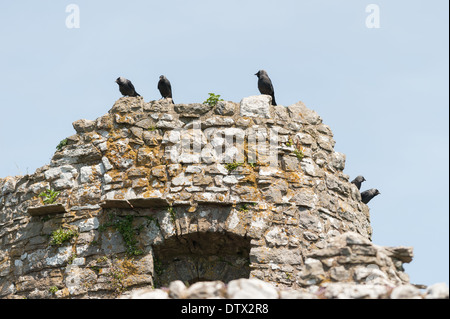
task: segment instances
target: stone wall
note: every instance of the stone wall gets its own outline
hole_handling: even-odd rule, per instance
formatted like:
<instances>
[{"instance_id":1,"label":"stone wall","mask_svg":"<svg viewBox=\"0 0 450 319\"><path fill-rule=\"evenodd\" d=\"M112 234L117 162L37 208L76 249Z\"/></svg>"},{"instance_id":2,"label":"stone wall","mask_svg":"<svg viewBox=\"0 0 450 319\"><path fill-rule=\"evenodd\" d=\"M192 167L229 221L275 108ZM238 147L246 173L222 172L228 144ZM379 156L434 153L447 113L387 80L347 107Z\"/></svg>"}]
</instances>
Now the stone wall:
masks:
<instances>
[{"instance_id":1,"label":"stone wall","mask_svg":"<svg viewBox=\"0 0 450 319\"><path fill-rule=\"evenodd\" d=\"M0 179L0 298L110 298L139 287L163 287L178 279L190 285L200 281L220 281L227 283L240 278L257 278L281 287L299 288L334 282L380 283L394 285L408 283L401 264L411 261L413 249L377 247L370 242L372 232L368 207L362 203L359 192L344 173L345 155L334 151L333 133L318 115L300 102L288 107L271 105L270 96L245 97L240 103L221 101L215 107L204 104L173 104L168 100L146 102L141 98L124 97L118 100L107 114L95 120L78 120L72 124L76 132L54 155L49 165L38 168L34 174ZM59 193L55 203L44 203L40 194L48 188Z\"/></svg>"},{"instance_id":2,"label":"stone wall","mask_svg":"<svg viewBox=\"0 0 450 319\"><path fill-rule=\"evenodd\" d=\"M234 280L227 284L219 281L198 282L188 287L181 281L174 281L167 287L161 289L141 288L126 292L119 298L124 299L233 299L257 299L261 300L272 299L449 299L449 291L446 283L434 284L423 291L411 284L403 284L393 287L387 285L373 284L361 284L342 282L328 282L324 283L319 286L315 285L307 288L301 288L295 289L283 287L275 287L271 284L254 278L249 279L240 279ZM280 304L284 309L297 308L299 305L287 304Z\"/></svg>"}]
</instances>

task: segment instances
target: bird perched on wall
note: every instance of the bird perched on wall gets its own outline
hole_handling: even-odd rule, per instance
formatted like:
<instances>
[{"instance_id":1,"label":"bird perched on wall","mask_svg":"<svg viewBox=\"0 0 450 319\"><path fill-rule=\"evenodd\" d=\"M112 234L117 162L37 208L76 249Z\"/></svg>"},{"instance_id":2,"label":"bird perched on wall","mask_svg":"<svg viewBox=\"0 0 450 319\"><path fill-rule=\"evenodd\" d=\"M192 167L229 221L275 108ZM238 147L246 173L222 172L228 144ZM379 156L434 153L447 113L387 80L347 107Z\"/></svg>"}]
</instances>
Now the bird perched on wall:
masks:
<instances>
[{"instance_id":1,"label":"bird perched on wall","mask_svg":"<svg viewBox=\"0 0 450 319\"><path fill-rule=\"evenodd\" d=\"M135 91L135 89L132 83L127 79L123 77L118 77L115 82L116 82L119 86L120 93L124 96L128 96L133 97L141 96Z\"/></svg>"},{"instance_id":2,"label":"bird perched on wall","mask_svg":"<svg viewBox=\"0 0 450 319\"><path fill-rule=\"evenodd\" d=\"M357 176L353 181L350 182L353 183L358 189L359 190L360 190L362 182L366 181L364 177L360 175L361 176Z\"/></svg>"},{"instance_id":3,"label":"bird perched on wall","mask_svg":"<svg viewBox=\"0 0 450 319\"><path fill-rule=\"evenodd\" d=\"M163 98L168 98L172 99L172 103L174 104L172 97L172 90L170 81L163 75L161 75L158 84L158 89L160 92Z\"/></svg>"},{"instance_id":4,"label":"bird perched on wall","mask_svg":"<svg viewBox=\"0 0 450 319\"><path fill-rule=\"evenodd\" d=\"M376 189L370 189L361 193L362 202L366 204L367 204L376 196L380 194L382 194Z\"/></svg>"},{"instance_id":5,"label":"bird perched on wall","mask_svg":"<svg viewBox=\"0 0 450 319\"><path fill-rule=\"evenodd\" d=\"M270 78L265 70L260 70L255 74L258 78L258 88L261 94L270 95L272 98L272 105L276 106L277 105L275 100L274 89Z\"/></svg>"}]
</instances>

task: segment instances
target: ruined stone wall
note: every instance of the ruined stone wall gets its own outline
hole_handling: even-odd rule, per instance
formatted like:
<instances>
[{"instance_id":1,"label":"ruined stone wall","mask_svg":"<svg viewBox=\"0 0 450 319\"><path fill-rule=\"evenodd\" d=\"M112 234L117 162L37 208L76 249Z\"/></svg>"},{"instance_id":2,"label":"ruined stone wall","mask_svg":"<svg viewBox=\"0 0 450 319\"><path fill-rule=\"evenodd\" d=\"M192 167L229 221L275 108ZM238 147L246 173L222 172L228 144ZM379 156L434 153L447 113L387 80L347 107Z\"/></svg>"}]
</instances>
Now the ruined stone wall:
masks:
<instances>
[{"instance_id":1,"label":"ruined stone wall","mask_svg":"<svg viewBox=\"0 0 450 319\"><path fill-rule=\"evenodd\" d=\"M333 134L318 115L300 102L288 107L271 105L270 96L245 97L240 103L221 101L215 106L204 104L171 104L169 100L145 102L142 98L120 98L107 114L95 120L80 120L72 123L76 132L54 155L49 165L38 168L33 175L0 178L0 298L26 298L113 297L133 288L167 286L176 279L191 284L200 281L220 280L226 283L239 278L256 278L281 286L297 288L335 281L361 282L378 278L386 282L401 283L409 282L401 263L411 261L412 249L379 248L370 244L371 230L368 207L362 203L359 192L344 173L345 155L334 150ZM48 189L59 193L54 203L44 203L41 193Z\"/></svg>"}]
</instances>

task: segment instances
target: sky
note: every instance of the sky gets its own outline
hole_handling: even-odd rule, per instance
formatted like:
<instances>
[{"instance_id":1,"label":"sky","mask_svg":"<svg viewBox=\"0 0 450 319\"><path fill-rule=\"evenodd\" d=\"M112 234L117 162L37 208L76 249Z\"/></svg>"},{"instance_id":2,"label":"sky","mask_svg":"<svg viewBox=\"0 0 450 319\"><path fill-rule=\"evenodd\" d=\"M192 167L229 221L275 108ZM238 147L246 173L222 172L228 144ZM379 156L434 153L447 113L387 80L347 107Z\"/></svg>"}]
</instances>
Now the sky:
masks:
<instances>
[{"instance_id":1,"label":"sky","mask_svg":"<svg viewBox=\"0 0 450 319\"><path fill-rule=\"evenodd\" d=\"M302 101L318 113L334 133L335 150L346 154L346 173L352 179L359 174L367 178L361 189L378 188L381 194L370 202L373 243L384 246L414 246L414 261L404 266L412 283L428 285L449 281L449 10L448 0L276 0L189 0L144 1L90 0L21 0L0 3L0 177L30 174L50 161L59 142L75 133L71 123L79 119L94 120L108 112L120 95L115 79L120 75L130 79L145 101L160 99L157 84L160 75L165 74L172 84L174 100L178 103L204 102L211 91L230 101L239 102L244 97L258 94L256 72L264 68L272 79L278 104L286 106ZM73 29L73 11L65 12L70 3L79 8L79 25ZM380 10L366 12L366 8L373 3ZM372 18L379 16L379 25Z\"/></svg>"}]
</instances>

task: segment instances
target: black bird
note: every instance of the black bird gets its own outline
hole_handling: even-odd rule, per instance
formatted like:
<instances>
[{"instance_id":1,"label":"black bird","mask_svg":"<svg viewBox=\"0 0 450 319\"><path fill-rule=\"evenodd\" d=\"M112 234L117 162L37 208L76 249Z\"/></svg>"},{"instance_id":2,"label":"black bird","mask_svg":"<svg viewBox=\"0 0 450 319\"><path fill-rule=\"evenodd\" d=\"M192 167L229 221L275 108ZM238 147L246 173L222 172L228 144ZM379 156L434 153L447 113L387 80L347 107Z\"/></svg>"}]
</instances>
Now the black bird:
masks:
<instances>
[{"instance_id":1,"label":"black bird","mask_svg":"<svg viewBox=\"0 0 450 319\"><path fill-rule=\"evenodd\" d=\"M171 98L172 100L173 105L174 103L172 97L172 90L170 81L163 75L161 75L158 84L158 89L160 92L163 98Z\"/></svg>"},{"instance_id":2,"label":"black bird","mask_svg":"<svg viewBox=\"0 0 450 319\"><path fill-rule=\"evenodd\" d=\"M275 100L274 89L271 81L266 71L264 70L260 70L255 74L258 78L258 88L261 94L270 95L272 98L272 105L276 106L277 105Z\"/></svg>"},{"instance_id":3,"label":"black bird","mask_svg":"<svg viewBox=\"0 0 450 319\"><path fill-rule=\"evenodd\" d=\"M376 189L369 189L371 190L367 190L361 193L362 202L366 204L368 204L371 200L372 199L376 196L380 194L382 194Z\"/></svg>"},{"instance_id":4,"label":"black bird","mask_svg":"<svg viewBox=\"0 0 450 319\"><path fill-rule=\"evenodd\" d=\"M359 190L360 190L362 182L366 181L364 177L360 175L361 176L357 176L353 181L350 182L353 183L358 189Z\"/></svg>"},{"instance_id":5,"label":"black bird","mask_svg":"<svg viewBox=\"0 0 450 319\"><path fill-rule=\"evenodd\" d=\"M118 77L115 82L116 82L119 86L120 93L124 96L128 96L133 97L141 96L135 91L135 89L132 83L127 79L123 77Z\"/></svg>"}]
</instances>

